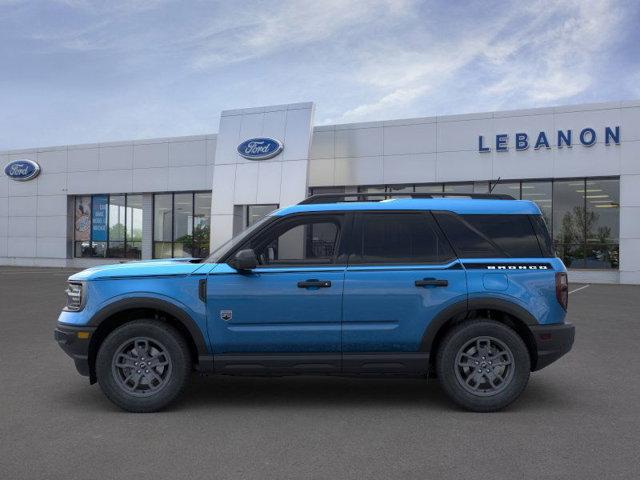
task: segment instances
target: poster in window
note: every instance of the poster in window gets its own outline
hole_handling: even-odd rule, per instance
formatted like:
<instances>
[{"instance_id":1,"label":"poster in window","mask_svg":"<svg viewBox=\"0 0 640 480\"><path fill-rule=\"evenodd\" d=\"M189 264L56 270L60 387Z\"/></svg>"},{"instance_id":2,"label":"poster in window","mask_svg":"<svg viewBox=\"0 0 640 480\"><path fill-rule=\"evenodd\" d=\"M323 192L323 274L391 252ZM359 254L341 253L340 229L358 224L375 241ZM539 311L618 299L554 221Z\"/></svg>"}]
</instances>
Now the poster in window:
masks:
<instances>
[{"instance_id":1,"label":"poster in window","mask_svg":"<svg viewBox=\"0 0 640 480\"><path fill-rule=\"evenodd\" d=\"M92 205L92 240L95 242L100 242L107 241L107 219L108 197L107 195L94 195Z\"/></svg>"},{"instance_id":2,"label":"poster in window","mask_svg":"<svg viewBox=\"0 0 640 480\"><path fill-rule=\"evenodd\" d=\"M83 196L81 197L76 197L75 216L75 232L74 237L76 241L90 241L91 219L90 215L91 201L91 196Z\"/></svg>"}]
</instances>

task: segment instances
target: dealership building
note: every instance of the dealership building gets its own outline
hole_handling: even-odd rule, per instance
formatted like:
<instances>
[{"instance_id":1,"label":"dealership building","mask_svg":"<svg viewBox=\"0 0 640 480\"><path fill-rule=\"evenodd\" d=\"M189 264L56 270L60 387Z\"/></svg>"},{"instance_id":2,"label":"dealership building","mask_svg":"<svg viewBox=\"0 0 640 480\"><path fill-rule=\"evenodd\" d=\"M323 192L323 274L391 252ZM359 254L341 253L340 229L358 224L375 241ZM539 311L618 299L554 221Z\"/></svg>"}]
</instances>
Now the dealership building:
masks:
<instances>
[{"instance_id":1,"label":"dealership building","mask_svg":"<svg viewBox=\"0 0 640 480\"><path fill-rule=\"evenodd\" d=\"M138 259L202 256L273 209L297 203L312 193L413 193L504 193L536 202L546 219L558 253L569 269L571 281L640 284L640 100L609 103L315 126L313 102L223 111L217 134L37 148L0 152L0 256L1 265L79 267Z\"/></svg>"}]
</instances>

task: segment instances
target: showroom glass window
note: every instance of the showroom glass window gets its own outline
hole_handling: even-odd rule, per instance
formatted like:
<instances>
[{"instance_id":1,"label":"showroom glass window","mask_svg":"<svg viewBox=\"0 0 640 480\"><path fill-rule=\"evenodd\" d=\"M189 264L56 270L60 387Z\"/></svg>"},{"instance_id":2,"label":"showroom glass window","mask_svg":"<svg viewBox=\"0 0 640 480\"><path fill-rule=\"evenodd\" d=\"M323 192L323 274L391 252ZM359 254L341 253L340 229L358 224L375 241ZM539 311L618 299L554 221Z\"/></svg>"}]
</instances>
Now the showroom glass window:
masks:
<instances>
[{"instance_id":1,"label":"showroom glass window","mask_svg":"<svg viewBox=\"0 0 640 480\"><path fill-rule=\"evenodd\" d=\"M536 203L552 236L557 254L569 268L588 269L617 269L619 252L619 178L579 178L568 180L502 180L498 182L492 181L493 193L507 194L516 199L530 200ZM488 193L489 182L480 181L471 183L443 183L393 186L383 185L352 187L313 187L310 193L338 193L356 190L363 193L385 192L450 193Z\"/></svg>"},{"instance_id":2,"label":"showroom glass window","mask_svg":"<svg viewBox=\"0 0 640 480\"><path fill-rule=\"evenodd\" d=\"M393 192L402 194L411 193L453 193L457 194L474 193L488 193L488 182L484 181L479 182L450 183L444 184L440 183L436 184L412 185L380 185L361 187L357 188L358 193L389 193L388 198L394 198ZM344 191L344 187L340 188L332 187L317 187L312 189L312 193L324 193L329 190L327 193L333 193L339 190ZM379 199L381 197L371 197Z\"/></svg>"},{"instance_id":3,"label":"showroom glass window","mask_svg":"<svg viewBox=\"0 0 640 480\"><path fill-rule=\"evenodd\" d=\"M499 181L501 182L491 182L491 194L504 194L509 195L516 199L520 198L520 181L513 181L505 182Z\"/></svg>"},{"instance_id":4,"label":"showroom glass window","mask_svg":"<svg viewBox=\"0 0 640 480\"><path fill-rule=\"evenodd\" d=\"M262 205L246 205L246 223L245 227L249 227L251 226L264 217L278 208L278 204L266 204Z\"/></svg>"},{"instance_id":5,"label":"showroom glass window","mask_svg":"<svg viewBox=\"0 0 640 480\"><path fill-rule=\"evenodd\" d=\"M466 193L474 193L474 184L470 182L465 183L458 183L444 184L444 192L447 193L461 194Z\"/></svg>"},{"instance_id":6,"label":"showroom glass window","mask_svg":"<svg viewBox=\"0 0 640 480\"><path fill-rule=\"evenodd\" d=\"M127 256L130 258L141 258L142 246L143 218L143 202L142 195L127 195L126 208L126 215L127 221L125 225L126 227L126 245Z\"/></svg>"},{"instance_id":7,"label":"showroom glass window","mask_svg":"<svg viewBox=\"0 0 640 480\"><path fill-rule=\"evenodd\" d=\"M555 181L553 187L553 238L558 254L569 268L585 269L603 269L618 268L619 242L619 179L579 179L577 180Z\"/></svg>"},{"instance_id":8,"label":"showroom glass window","mask_svg":"<svg viewBox=\"0 0 640 480\"><path fill-rule=\"evenodd\" d=\"M124 258L141 259L142 227L142 194L130 194L108 195L98 195L76 196L74 202L74 257L81 257Z\"/></svg>"},{"instance_id":9,"label":"showroom glass window","mask_svg":"<svg viewBox=\"0 0 640 480\"><path fill-rule=\"evenodd\" d=\"M169 193L155 194L153 198L153 219L154 223L153 232L153 258L191 257L202 258L209 255L211 192L181 192L179 193Z\"/></svg>"},{"instance_id":10,"label":"showroom glass window","mask_svg":"<svg viewBox=\"0 0 640 480\"><path fill-rule=\"evenodd\" d=\"M520 198L524 200L529 200L535 202L540 209L546 224L551 234L552 224L552 199L553 185L551 181L523 181L521 184L521 194Z\"/></svg>"}]
</instances>

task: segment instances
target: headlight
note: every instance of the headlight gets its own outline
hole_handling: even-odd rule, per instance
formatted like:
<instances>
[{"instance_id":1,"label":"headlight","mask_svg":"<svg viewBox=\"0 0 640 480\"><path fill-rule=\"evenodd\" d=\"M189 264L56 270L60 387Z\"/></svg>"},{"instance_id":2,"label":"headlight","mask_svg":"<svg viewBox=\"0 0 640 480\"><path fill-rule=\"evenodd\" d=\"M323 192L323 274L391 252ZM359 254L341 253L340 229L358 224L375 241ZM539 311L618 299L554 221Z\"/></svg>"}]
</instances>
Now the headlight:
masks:
<instances>
[{"instance_id":1,"label":"headlight","mask_svg":"<svg viewBox=\"0 0 640 480\"><path fill-rule=\"evenodd\" d=\"M74 282L68 282L67 287L65 291L67 296L67 301L66 306L63 308L68 311L80 311L84 306L84 286L82 283Z\"/></svg>"}]
</instances>

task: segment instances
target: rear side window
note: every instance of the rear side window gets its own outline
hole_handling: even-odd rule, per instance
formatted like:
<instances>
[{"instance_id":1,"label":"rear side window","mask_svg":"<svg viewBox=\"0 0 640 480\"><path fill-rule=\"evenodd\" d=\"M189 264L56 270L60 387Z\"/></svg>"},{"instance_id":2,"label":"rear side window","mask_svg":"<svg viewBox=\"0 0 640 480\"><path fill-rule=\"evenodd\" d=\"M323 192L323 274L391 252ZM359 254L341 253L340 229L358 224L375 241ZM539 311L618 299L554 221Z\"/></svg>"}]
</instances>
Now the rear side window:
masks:
<instances>
[{"instance_id":1,"label":"rear side window","mask_svg":"<svg viewBox=\"0 0 640 480\"><path fill-rule=\"evenodd\" d=\"M460 257L467 258L537 258L547 256L542 250L532 222L528 215L464 215L460 216L448 213L438 213L436 217Z\"/></svg>"},{"instance_id":2,"label":"rear side window","mask_svg":"<svg viewBox=\"0 0 640 480\"><path fill-rule=\"evenodd\" d=\"M506 256L496 245L486 238L486 236L466 222L460 216L446 212L440 213L433 214L460 258L498 258Z\"/></svg>"},{"instance_id":3,"label":"rear side window","mask_svg":"<svg viewBox=\"0 0 640 480\"><path fill-rule=\"evenodd\" d=\"M438 231L430 214L422 212L409 213L364 213L359 216L355 235L354 250L349 263L379 264L416 264L429 263L436 264L445 263L455 258L453 251L447 242Z\"/></svg>"},{"instance_id":4,"label":"rear side window","mask_svg":"<svg viewBox=\"0 0 640 480\"><path fill-rule=\"evenodd\" d=\"M550 235L545 221L542 215L531 215L530 217L533 227L538 238L539 244L542 251L544 257L551 257L555 256L553 247Z\"/></svg>"}]
</instances>

